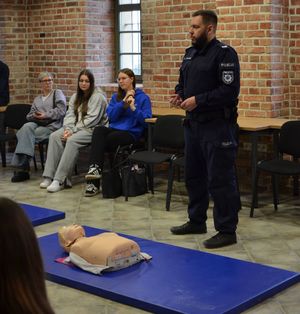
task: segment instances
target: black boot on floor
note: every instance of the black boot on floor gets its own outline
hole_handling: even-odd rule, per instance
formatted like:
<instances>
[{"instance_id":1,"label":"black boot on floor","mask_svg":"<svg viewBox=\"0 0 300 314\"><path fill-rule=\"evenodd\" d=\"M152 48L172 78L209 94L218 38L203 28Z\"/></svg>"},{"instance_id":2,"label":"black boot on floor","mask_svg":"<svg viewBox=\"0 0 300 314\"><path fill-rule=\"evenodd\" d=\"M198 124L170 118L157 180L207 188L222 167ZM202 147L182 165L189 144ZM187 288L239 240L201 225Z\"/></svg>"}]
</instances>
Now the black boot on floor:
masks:
<instances>
[{"instance_id":1,"label":"black boot on floor","mask_svg":"<svg viewBox=\"0 0 300 314\"><path fill-rule=\"evenodd\" d=\"M230 245L237 243L236 233L229 234L227 233L220 233L219 231L219 233L215 235L209 239L205 240L203 243L206 248L211 249L218 248Z\"/></svg>"},{"instance_id":2,"label":"black boot on floor","mask_svg":"<svg viewBox=\"0 0 300 314\"><path fill-rule=\"evenodd\" d=\"M202 234L207 232L207 228L205 223L203 224L194 224L190 222L186 222L186 223L180 226L177 226L171 227L170 231L174 234L178 235L191 234Z\"/></svg>"},{"instance_id":3,"label":"black boot on floor","mask_svg":"<svg viewBox=\"0 0 300 314\"><path fill-rule=\"evenodd\" d=\"M15 171L13 177L11 178L11 182L22 182L30 179L30 177L29 172L25 171Z\"/></svg>"}]
</instances>

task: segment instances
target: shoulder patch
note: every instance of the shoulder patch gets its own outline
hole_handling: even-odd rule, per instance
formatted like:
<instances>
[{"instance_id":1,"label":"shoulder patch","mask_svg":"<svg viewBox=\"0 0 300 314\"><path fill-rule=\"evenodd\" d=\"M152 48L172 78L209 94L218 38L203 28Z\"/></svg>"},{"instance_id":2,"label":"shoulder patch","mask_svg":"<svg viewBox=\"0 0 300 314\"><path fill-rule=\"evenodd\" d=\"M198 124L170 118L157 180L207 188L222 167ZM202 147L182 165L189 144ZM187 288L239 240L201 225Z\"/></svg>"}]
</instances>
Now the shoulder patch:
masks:
<instances>
[{"instance_id":1,"label":"shoulder patch","mask_svg":"<svg viewBox=\"0 0 300 314\"><path fill-rule=\"evenodd\" d=\"M234 71L222 71L222 80L224 84L229 85L234 81Z\"/></svg>"}]
</instances>

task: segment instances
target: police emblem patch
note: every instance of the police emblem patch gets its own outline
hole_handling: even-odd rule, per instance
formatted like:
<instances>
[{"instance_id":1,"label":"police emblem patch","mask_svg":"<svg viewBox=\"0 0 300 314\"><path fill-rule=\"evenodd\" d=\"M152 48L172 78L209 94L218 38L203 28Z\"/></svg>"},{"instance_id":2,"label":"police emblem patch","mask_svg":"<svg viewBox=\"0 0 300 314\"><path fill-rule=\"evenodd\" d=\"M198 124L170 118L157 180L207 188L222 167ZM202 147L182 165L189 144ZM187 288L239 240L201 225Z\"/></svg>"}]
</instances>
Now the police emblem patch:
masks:
<instances>
[{"instance_id":1,"label":"police emblem patch","mask_svg":"<svg viewBox=\"0 0 300 314\"><path fill-rule=\"evenodd\" d=\"M222 74L222 80L225 84L229 85L230 84L234 81L234 72L232 71L223 71Z\"/></svg>"}]
</instances>

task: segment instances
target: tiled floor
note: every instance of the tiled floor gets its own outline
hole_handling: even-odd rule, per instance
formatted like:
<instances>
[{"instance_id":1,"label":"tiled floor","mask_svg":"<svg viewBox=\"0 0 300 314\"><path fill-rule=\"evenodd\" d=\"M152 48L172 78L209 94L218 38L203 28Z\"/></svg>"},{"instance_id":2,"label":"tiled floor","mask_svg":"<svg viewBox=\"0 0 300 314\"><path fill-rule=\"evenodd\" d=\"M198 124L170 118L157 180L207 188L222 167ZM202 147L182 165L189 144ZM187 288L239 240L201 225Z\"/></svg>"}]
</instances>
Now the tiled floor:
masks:
<instances>
[{"instance_id":1,"label":"tiled floor","mask_svg":"<svg viewBox=\"0 0 300 314\"><path fill-rule=\"evenodd\" d=\"M35 228L37 235L40 236L56 232L60 226L73 223L77 223L124 233L185 247L205 251L202 241L215 233L211 217L211 210L209 210L208 229L208 234L204 235L173 236L169 231L169 227L186 222L186 212L187 200L183 183L176 182L170 212L166 212L164 207L166 183L163 179L156 179L156 191L154 195L149 194L131 199L127 202L121 197L114 200L102 199L99 195L92 198L83 198L84 183L83 174L73 178L74 188L52 194L39 188L41 171L32 171L31 180L24 183L10 183L13 168L0 168L0 183L1 195L22 202L59 210L66 212L66 219L40 226ZM249 193L244 192L242 198L243 203L238 230L238 244L221 249L217 249L209 252L239 259L261 263L293 271L300 272L300 198L282 194L278 213L274 213L271 201L271 194L260 197L260 208L255 211L255 218L249 218ZM59 314L94 313L113 314L118 313L127 314L144 313L144 311L120 304L86 293L53 283L47 282L48 293L55 312ZM297 284L245 312L249 313L290 313L300 313L300 284Z\"/></svg>"}]
</instances>

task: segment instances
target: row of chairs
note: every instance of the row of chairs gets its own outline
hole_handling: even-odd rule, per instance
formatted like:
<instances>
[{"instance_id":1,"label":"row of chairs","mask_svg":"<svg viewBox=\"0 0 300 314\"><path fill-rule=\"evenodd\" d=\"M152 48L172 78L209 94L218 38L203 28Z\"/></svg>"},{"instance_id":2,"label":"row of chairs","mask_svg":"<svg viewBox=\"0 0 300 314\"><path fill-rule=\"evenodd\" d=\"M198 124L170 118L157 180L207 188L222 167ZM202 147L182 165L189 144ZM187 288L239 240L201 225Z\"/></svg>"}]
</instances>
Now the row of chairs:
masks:
<instances>
[{"instance_id":1,"label":"row of chairs","mask_svg":"<svg viewBox=\"0 0 300 314\"><path fill-rule=\"evenodd\" d=\"M168 115L158 117L153 129L152 145L153 150L134 151L127 157L131 163L141 163L147 165L148 173L149 190L154 194L154 174L153 167L158 164L168 163L168 180L166 200L166 210L170 210L170 205L174 176L174 169L178 167L184 168L184 157L182 153L184 149L184 133L182 123L183 117L178 115ZM266 160L258 162L255 177L255 185L252 194L252 201L251 205L250 216L253 217L254 213L255 204L257 204L258 193L257 189L260 171L269 172L272 176L272 182L274 209L277 210L278 206L278 175L284 175L293 176L296 183L300 174L300 165L297 161L300 156L300 143L295 135L300 133L300 121L288 121L281 127L278 148L279 152L279 156L271 160ZM6 167L6 142L17 140L14 132L10 132L9 129L19 130L27 121L26 116L30 110L30 104L13 104L8 106L4 114L4 133L0 133L0 147L2 162L2 166ZM42 167L44 167L44 151L48 141L44 141L38 145ZM282 158L286 155L290 155L292 159ZM36 170L37 168L36 159L34 157L34 164ZM175 151L172 153L168 152L171 150Z\"/></svg>"},{"instance_id":2,"label":"row of chairs","mask_svg":"<svg viewBox=\"0 0 300 314\"><path fill-rule=\"evenodd\" d=\"M182 151L184 147L184 139L182 123L182 116L173 115L159 117L155 124L153 132L153 150L151 151L146 150L142 151L131 152L128 158L132 163L137 162L150 165L148 174L149 188L152 193L154 193L153 174L153 166L156 164L165 163L165 162L169 163L168 172L169 170L168 181L168 186L166 202L166 209L169 210L174 176L174 168L176 165L183 166L183 159L182 157L177 160L177 154L165 152L168 149L173 149L175 152ZM6 168L6 143L13 141L17 141L15 130L19 130L27 121L25 116L30 112L31 104L12 104L7 107L4 116L3 126L4 132L0 134L0 147L2 162L2 166ZM37 144L38 146L42 168L44 168L45 151L47 148L48 141L44 141ZM36 157L33 158L35 169L37 169ZM160 151L162 148L164 152Z\"/></svg>"},{"instance_id":3,"label":"row of chairs","mask_svg":"<svg viewBox=\"0 0 300 314\"><path fill-rule=\"evenodd\" d=\"M153 140L152 144L154 148L153 151L144 151L131 154L128 159L132 162L136 162L143 163L150 166L149 184L149 188L153 194L153 165L164 162L169 162L169 167L168 184L166 202L166 210L170 210L170 204L174 175L174 167L184 167L184 157L177 154L172 154L160 152L158 148L172 148L176 150L183 150L184 146L184 139L182 121L182 116L174 115L160 116L155 123L153 133ZM278 147L279 154L274 159L258 161L255 176L255 185L252 194L252 199L250 213L250 217L253 217L255 205L257 204L258 194L258 181L260 172L265 172L271 174L272 180L273 200L275 212L278 208L278 177L283 175L294 177L294 194L298 194L298 178L300 174L300 164L298 160L300 157L300 142L296 135L300 133L300 121L289 121L281 126Z\"/></svg>"}]
</instances>

